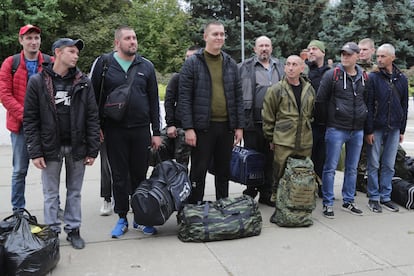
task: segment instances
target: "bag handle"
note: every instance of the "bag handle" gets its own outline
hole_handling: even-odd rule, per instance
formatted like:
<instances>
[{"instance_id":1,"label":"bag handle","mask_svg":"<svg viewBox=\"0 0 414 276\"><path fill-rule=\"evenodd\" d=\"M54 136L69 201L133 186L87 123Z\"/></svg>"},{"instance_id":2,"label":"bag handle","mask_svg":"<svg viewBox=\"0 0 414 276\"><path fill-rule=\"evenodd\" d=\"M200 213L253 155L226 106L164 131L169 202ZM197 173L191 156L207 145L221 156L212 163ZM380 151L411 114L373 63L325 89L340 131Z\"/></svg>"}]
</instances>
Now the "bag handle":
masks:
<instances>
[{"instance_id":1,"label":"bag handle","mask_svg":"<svg viewBox=\"0 0 414 276\"><path fill-rule=\"evenodd\" d=\"M162 167L162 162L160 154L158 150L156 152L156 158L158 163L157 163L156 167L159 167L159 169L161 172L168 185L170 184L169 181L169 180L163 166ZM176 163L171 160L166 160L164 161L169 161L175 168L178 172L179 167L178 169L177 163Z\"/></svg>"},{"instance_id":2,"label":"bag handle","mask_svg":"<svg viewBox=\"0 0 414 276\"><path fill-rule=\"evenodd\" d=\"M6 221L12 218L20 218L25 217L25 213L27 214L26 218L31 222L38 224L37 223L37 218L30 213L27 209L23 208L24 209L19 209L23 211L24 212L16 211L11 215L3 219L3 221Z\"/></svg>"}]
</instances>

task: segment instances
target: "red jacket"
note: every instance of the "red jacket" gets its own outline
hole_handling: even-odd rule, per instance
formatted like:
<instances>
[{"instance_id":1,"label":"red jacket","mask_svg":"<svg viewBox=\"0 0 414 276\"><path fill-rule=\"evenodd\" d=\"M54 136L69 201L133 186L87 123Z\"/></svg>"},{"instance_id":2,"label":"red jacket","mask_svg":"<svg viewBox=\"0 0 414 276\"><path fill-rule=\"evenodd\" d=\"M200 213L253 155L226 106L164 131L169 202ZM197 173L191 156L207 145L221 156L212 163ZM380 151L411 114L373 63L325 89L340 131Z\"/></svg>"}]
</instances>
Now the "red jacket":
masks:
<instances>
[{"instance_id":1,"label":"red jacket","mask_svg":"<svg viewBox=\"0 0 414 276\"><path fill-rule=\"evenodd\" d=\"M24 103L28 74L25 62L23 51L20 52L20 63L14 75L12 73L13 56L10 56L4 60L0 70L0 99L7 112L7 117L6 128L12 132L18 133L22 125L23 117ZM42 71L43 56L39 51L38 60L38 72Z\"/></svg>"}]
</instances>

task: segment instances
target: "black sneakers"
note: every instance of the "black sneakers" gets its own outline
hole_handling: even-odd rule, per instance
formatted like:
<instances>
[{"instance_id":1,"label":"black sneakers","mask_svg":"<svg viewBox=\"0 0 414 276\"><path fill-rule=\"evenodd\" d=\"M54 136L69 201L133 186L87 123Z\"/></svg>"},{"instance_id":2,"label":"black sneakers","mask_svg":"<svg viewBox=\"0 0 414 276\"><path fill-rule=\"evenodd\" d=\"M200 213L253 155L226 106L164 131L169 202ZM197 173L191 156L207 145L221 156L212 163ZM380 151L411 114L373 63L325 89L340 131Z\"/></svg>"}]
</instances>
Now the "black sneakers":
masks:
<instances>
[{"instance_id":1,"label":"black sneakers","mask_svg":"<svg viewBox=\"0 0 414 276\"><path fill-rule=\"evenodd\" d=\"M343 203L342 208L344 210L354 215L357 215L362 216L362 210L361 210L357 207L355 203L351 202L353 203Z\"/></svg>"},{"instance_id":2,"label":"black sneakers","mask_svg":"<svg viewBox=\"0 0 414 276\"><path fill-rule=\"evenodd\" d=\"M85 243L83 239L80 236L79 229L73 229L72 231L68 233L67 240L68 241L70 242L73 248L78 249L82 249L85 247Z\"/></svg>"},{"instance_id":3,"label":"black sneakers","mask_svg":"<svg viewBox=\"0 0 414 276\"><path fill-rule=\"evenodd\" d=\"M394 203L392 201L388 201L386 202L381 202L381 203L385 209L386 209L392 212L397 212L399 211L399 207Z\"/></svg>"},{"instance_id":4,"label":"black sneakers","mask_svg":"<svg viewBox=\"0 0 414 276\"><path fill-rule=\"evenodd\" d=\"M382 212L382 208L379 203L378 201L374 200L369 200L368 204L368 208L373 212L376 213L380 213Z\"/></svg>"},{"instance_id":5,"label":"black sneakers","mask_svg":"<svg viewBox=\"0 0 414 276\"><path fill-rule=\"evenodd\" d=\"M333 219L334 217L334 215L333 206L323 206L323 215L327 218Z\"/></svg>"},{"instance_id":6,"label":"black sneakers","mask_svg":"<svg viewBox=\"0 0 414 276\"><path fill-rule=\"evenodd\" d=\"M248 187L242 192L244 195L248 195L250 196L254 199L257 195L258 193L257 189L254 187Z\"/></svg>"}]
</instances>

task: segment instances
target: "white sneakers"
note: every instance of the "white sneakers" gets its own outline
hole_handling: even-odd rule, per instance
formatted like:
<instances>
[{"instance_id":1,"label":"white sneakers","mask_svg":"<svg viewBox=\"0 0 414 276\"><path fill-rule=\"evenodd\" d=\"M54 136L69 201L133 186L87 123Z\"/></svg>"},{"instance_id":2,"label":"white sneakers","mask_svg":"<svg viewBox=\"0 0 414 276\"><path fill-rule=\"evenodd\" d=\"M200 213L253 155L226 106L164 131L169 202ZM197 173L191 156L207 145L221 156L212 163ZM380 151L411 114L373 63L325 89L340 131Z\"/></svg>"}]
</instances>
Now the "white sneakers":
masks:
<instances>
[{"instance_id":1,"label":"white sneakers","mask_svg":"<svg viewBox=\"0 0 414 276\"><path fill-rule=\"evenodd\" d=\"M100 215L103 216L108 216L112 214L113 210L113 206L112 202L113 201L109 202L105 200L104 200L102 205L100 209Z\"/></svg>"}]
</instances>

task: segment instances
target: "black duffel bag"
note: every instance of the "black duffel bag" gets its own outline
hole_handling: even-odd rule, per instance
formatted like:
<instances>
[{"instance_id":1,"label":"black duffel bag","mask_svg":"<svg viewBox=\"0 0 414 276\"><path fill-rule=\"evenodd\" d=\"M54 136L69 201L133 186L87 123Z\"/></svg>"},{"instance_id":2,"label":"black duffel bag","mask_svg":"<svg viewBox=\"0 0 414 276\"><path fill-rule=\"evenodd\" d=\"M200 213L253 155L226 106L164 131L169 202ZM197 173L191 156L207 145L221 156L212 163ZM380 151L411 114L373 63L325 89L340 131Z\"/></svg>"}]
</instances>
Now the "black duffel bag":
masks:
<instances>
[{"instance_id":1,"label":"black duffel bag","mask_svg":"<svg viewBox=\"0 0 414 276\"><path fill-rule=\"evenodd\" d=\"M393 177L392 182L392 188L391 199L398 204L408 209L414 209L414 183L409 182L406 180L399 177Z\"/></svg>"},{"instance_id":2,"label":"black duffel bag","mask_svg":"<svg viewBox=\"0 0 414 276\"><path fill-rule=\"evenodd\" d=\"M179 211L185 203L191 191L191 186L187 171L187 167L172 160L167 160L156 165L149 179L144 180L138 187L131 198L131 204L134 214L134 219L136 223L149 226L159 225L163 225L168 219L174 211Z\"/></svg>"},{"instance_id":3,"label":"black duffel bag","mask_svg":"<svg viewBox=\"0 0 414 276\"><path fill-rule=\"evenodd\" d=\"M262 218L256 201L248 195L243 195L236 198L226 198L211 202L207 201L199 204L188 204L178 213L177 218L179 226L178 238L184 242L202 242L235 239L252 236L259 235L261 231L262 223Z\"/></svg>"}]
</instances>

